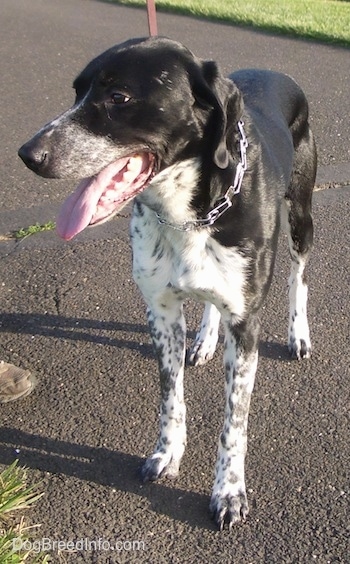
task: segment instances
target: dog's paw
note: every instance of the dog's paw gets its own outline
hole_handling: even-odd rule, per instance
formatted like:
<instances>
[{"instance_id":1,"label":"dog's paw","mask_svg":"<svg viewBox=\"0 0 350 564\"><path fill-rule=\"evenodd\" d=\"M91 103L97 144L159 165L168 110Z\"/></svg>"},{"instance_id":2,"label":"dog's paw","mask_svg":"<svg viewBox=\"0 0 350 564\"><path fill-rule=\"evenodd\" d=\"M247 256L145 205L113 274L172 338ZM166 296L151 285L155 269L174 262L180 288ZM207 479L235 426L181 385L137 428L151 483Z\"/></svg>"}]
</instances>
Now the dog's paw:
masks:
<instances>
[{"instance_id":1,"label":"dog's paw","mask_svg":"<svg viewBox=\"0 0 350 564\"><path fill-rule=\"evenodd\" d=\"M214 305L207 302L206 304L200 329L196 335L193 345L187 352L186 357L186 365L201 366L210 360L214 356L219 336L218 332L221 315L220 313Z\"/></svg>"},{"instance_id":2,"label":"dog's paw","mask_svg":"<svg viewBox=\"0 0 350 564\"><path fill-rule=\"evenodd\" d=\"M311 354L311 345L309 329L305 307L304 310L298 312L295 308L290 315L288 335L288 347L291 357L300 360L310 358Z\"/></svg>"},{"instance_id":3,"label":"dog's paw","mask_svg":"<svg viewBox=\"0 0 350 564\"><path fill-rule=\"evenodd\" d=\"M191 366L199 366L203 365L213 358L216 349L217 339L196 339L192 347L187 350L186 357L186 365Z\"/></svg>"},{"instance_id":4,"label":"dog's paw","mask_svg":"<svg viewBox=\"0 0 350 564\"><path fill-rule=\"evenodd\" d=\"M209 507L213 521L214 520L220 531L223 531L227 524L229 531L234 524L245 520L249 511L247 497L244 489L240 489L237 494L233 494L227 493L223 495L219 493L213 493Z\"/></svg>"},{"instance_id":5,"label":"dog's paw","mask_svg":"<svg viewBox=\"0 0 350 564\"><path fill-rule=\"evenodd\" d=\"M288 345L289 352L292 358L299 360L307 359L311 357L311 344L309 339L298 339L290 335Z\"/></svg>"},{"instance_id":6,"label":"dog's paw","mask_svg":"<svg viewBox=\"0 0 350 564\"><path fill-rule=\"evenodd\" d=\"M177 477L179 470L179 463L173 459L168 460L168 457L160 453L156 453L147 459L141 468L141 478L144 483L150 481L155 481L163 477L166 477L170 479L174 479Z\"/></svg>"}]
</instances>

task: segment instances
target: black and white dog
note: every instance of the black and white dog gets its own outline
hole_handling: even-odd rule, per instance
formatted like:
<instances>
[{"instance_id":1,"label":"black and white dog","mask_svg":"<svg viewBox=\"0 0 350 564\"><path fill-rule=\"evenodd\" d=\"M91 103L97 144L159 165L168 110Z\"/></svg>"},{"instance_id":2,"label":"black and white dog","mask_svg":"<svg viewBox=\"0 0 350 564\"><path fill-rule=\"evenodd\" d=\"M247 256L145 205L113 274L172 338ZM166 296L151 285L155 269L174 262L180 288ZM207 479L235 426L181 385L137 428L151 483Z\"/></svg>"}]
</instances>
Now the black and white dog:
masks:
<instances>
[{"instance_id":1,"label":"black and white dog","mask_svg":"<svg viewBox=\"0 0 350 564\"><path fill-rule=\"evenodd\" d=\"M180 43L165 38L133 39L110 49L92 61L75 80L76 100L73 107L45 126L18 151L28 168L45 177L82 179L74 193L65 202L57 222L59 235L68 241L88 225L96 225L112 217L127 202L135 198L131 227L134 278L147 304L148 320L160 371L161 401L160 433L154 452L144 463L142 474L144 480L155 480L162 476L176 477L186 442L185 408L183 394L186 328L183 313L183 301L187 296L205 302L204 318L194 344L186 356L188 364L201 365L213 356L217 342L220 318L225 332L224 360L226 383L226 399L224 425L220 437L210 510L220 529L246 517L248 510L244 473L249 405L258 360L259 311L270 286L275 258L280 222L287 231L291 258L289 285L290 312L288 342L290 354L298 359L308 358L311 350L306 310L307 296L304 269L313 241L311 201L316 171L316 151L308 120L308 106L303 92L290 77L271 71L241 70L224 79L215 62L199 60Z\"/></svg>"}]
</instances>

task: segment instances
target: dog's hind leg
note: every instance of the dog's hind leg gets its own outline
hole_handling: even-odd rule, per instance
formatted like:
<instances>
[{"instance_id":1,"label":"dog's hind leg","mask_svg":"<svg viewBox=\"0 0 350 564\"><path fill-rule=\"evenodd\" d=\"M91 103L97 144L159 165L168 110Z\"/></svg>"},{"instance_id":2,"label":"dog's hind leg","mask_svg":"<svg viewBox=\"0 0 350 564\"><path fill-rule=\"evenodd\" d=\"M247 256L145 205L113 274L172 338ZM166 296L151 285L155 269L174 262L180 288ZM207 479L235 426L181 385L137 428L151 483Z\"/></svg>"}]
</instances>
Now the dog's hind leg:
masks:
<instances>
[{"instance_id":1,"label":"dog's hind leg","mask_svg":"<svg viewBox=\"0 0 350 564\"><path fill-rule=\"evenodd\" d=\"M311 354L311 345L307 315L307 301L308 289L304 275L304 271L307 258L306 256L300 256L296 253L292 253L292 258L291 273L289 279L289 316L288 339L288 346L291 356L298 359L309 358Z\"/></svg>"},{"instance_id":2,"label":"dog's hind leg","mask_svg":"<svg viewBox=\"0 0 350 564\"><path fill-rule=\"evenodd\" d=\"M311 346L307 313L307 300L308 290L304 271L313 243L313 224L311 212L311 202L316 172L316 154L311 133L299 144L295 157L294 169L291 182L283 203L282 222L287 233L291 262L291 270L289 280L289 310L288 347L291 355L299 360L311 356Z\"/></svg>"},{"instance_id":3,"label":"dog's hind leg","mask_svg":"<svg viewBox=\"0 0 350 564\"><path fill-rule=\"evenodd\" d=\"M221 315L217 308L213 304L206 302L200 329L196 336L195 340L192 346L188 351L186 357L186 364L196 366L203 365L213 357L217 345L219 324Z\"/></svg>"},{"instance_id":4,"label":"dog's hind leg","mask_svg":"<svg viewBox=\"0 0 350 564\"><path fill-rule=\"evenodd\" d=\"M185 355L185 344L186 328L182 308L182 303L169 288L158 300L154 300L149 306L147 315L153 343L159 366L161 394L160 423L160 429L158 441L154 452L146 461L141 470L143 481L153 481L162 476L175 477L178 473L180 463L186 444L185 404L183 394L183 382Z\"/></svg>"}]
</instances>

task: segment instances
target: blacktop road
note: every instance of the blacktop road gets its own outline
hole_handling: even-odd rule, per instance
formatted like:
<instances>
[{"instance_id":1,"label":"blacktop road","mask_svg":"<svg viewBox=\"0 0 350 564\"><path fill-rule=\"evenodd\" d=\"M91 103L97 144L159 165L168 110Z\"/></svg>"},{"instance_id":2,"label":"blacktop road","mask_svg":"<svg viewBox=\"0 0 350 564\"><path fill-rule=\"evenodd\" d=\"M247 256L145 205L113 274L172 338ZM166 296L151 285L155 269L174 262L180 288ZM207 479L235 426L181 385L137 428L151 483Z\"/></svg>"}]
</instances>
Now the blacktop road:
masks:
<instances>
[{"instance_id":1,"label":"blacktop road","mask_svg":"<svg viewBox=\"0 0 350 564\"><path fill-rule=\"evenodd\" d=\"M202 369L187 369L185 384L189 441L178 480L142 485L137 477L142 458L151 452L156 438L158 414L158 377L145 320L143 303L131 277L131 255L128 240L128 218L121 218L81 235L69 245L60 241L54 233L45 233L16 243L5 236L14 229L54 219L58 206L74 186L68 182L42 180L28 171L17 157L17 150L41 125L72 104L71 80L91 58L109 46L130 37L147 35L146 11L86 0L1 0L0 12L1 89L0 252L1 259L0 358L36 372L40 384L26 400L0 406L0 465L7 465L16 457L29 468L29 480L41 480L45 495L27 515L30 522L43 524L33 535L40 541L45 538L54 563L197 562L248 564L321 563L350 562L349 535L349 277L350 131L349 108L350 50L264 34L198 19L158 13L159 32L183 42L200 57L216 59L225 73L241 67L264 67L284 71L298 80L310 99L311 120L318 144L320 165L314 201L315 247L309 269L309 315L314 351L312 359L306 363L290 362L286 349L288 260L283 237L271 292L263 313L263 328L258 373L250 416L247 479L251 512L246 523L220 534L209 519L208 507L218 436L223 416L222 342L214 360ZM199 322L200 310L190 302L186 308L191 339ZM57 551L57 541L69 549L68 541L81 541L76 552Z\"/></svg>"}]
</instances>

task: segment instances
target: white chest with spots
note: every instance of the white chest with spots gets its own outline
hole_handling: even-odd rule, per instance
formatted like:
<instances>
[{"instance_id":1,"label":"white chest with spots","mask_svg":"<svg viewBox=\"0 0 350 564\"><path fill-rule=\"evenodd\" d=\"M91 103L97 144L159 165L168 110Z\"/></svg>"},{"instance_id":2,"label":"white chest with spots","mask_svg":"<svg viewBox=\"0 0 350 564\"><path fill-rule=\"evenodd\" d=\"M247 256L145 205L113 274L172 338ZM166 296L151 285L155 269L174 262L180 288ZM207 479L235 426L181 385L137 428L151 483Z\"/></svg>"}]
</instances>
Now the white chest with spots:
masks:
<instances>
[{"instance_id":1,"label":"white chest with spots","mask_svg":"<svg viewBox=\"0 0 350 564\"><path fill-rule=\"evenodd\" d=\"M245 283L250 261L235 248L227 248L222 246L211 237L209 228L187 232L177 231L168 226L160 225L154 212L143 205L141 213L136 212L131 223L131 232L133 248L133 264L134 278L145 298L148 303L156 296L160 298L172 288L184 297L191 297L197 300L211 302L223 313L230 313L239 318L243 317L245 309Z\"/></svg>"}]
</instances>

